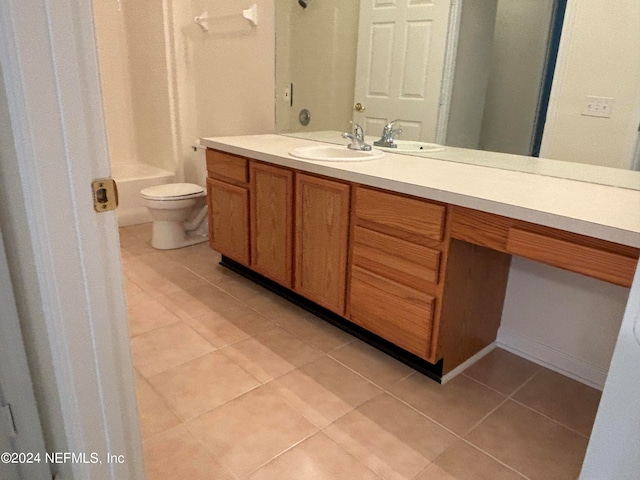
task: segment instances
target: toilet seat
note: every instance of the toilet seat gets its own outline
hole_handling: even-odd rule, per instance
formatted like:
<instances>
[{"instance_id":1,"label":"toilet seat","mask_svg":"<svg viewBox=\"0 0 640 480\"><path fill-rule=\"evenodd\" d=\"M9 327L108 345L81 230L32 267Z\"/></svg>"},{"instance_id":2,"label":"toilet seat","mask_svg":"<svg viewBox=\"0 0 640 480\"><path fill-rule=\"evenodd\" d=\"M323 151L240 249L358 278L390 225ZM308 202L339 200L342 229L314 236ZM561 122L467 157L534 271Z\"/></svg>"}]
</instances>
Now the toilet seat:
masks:
<instances>
[{"instance_id":1,"label":"toilet seat","mask_svg":"<svg viewBox=\"0 0 640 480\"><path fill-rule=\"evenodd\" d=\"M184 199L200 197L204 195L204 188L198 185L189 183L171 183L145 188L140 193L142 197L149 200L166 201L184 200Z\"/></svg>"}]
</instances>

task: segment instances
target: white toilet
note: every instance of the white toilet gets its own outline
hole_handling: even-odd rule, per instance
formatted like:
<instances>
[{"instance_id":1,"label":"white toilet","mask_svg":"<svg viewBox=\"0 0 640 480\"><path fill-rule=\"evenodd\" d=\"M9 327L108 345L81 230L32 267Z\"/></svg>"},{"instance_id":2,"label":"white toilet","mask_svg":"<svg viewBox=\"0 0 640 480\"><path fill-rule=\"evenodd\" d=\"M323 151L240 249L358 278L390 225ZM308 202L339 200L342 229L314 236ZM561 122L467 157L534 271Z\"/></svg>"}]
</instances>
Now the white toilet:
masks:
<instances>
[{"instance_id":1,"label":"white toilet","mask_svg":"<svg viewBox=\"0 0 640 480\"><path fill-rule=\"evenodd\" d=\"M207 207L204 200L206 195L204 188L196 184L184 183L171 183L145 188L140 193L153 219L152 247L159 249L174 249L196 244L206 241L208 237Z\"/></svg>"}]
</instances>

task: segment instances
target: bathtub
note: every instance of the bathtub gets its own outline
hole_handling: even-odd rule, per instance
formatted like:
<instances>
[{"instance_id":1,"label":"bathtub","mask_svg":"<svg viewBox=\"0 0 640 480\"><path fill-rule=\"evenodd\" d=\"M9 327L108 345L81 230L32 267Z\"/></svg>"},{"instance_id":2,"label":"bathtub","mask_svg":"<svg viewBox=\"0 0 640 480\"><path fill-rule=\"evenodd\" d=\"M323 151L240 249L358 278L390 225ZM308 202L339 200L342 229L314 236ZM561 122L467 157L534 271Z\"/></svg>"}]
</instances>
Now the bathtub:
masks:
<instances>
[{"instance_id":1,"label":"bathtub","mask_svg":"<svg viewBox=\"0 0 640 480\"><path fill-rule=\"evenodd\" d=\"M151 217L147 209L143 204L140 192L143 188L169 183L175 182L175 173L142 163L134 163L132 164L113 164L111 167L112 177L116 182L118 190L119 201L119 205L116 211L119 226L127 226L150 222L152 221Z\"/></svg>"}]
</instances>

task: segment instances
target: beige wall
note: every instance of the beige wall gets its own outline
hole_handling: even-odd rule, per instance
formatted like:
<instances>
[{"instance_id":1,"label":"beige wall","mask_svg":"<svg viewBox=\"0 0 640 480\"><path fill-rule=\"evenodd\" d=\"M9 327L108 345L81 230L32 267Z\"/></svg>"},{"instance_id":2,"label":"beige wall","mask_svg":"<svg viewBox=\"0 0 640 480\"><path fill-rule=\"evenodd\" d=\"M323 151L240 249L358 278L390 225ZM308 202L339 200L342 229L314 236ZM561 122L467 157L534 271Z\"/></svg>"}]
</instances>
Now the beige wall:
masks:
<instances>
[{"instance_id":1,"label":"beige wall","mask_svg":"<svg viewBox=\"0 0 640 480\"><path fill-rule=\"evenodd\" d=\"M212 17L209 33L204 33L195 25L183 25L179 28L187 34L186 42L191 56L186 67L190 73L195 86L197 128L196 137L206 136L272 133L275 127L274 98L274 60L275 56L274 41L274 0L193 0L193 16L208 10ZM239 13L254 3L258 5L259 26L253 28Z\"/></svg>"},{"instance_id":2,"label":"beige wall","mask_svg":"<svg viewBox=\"0 0 640 480\"><path fill-rule=\"evenodd\" d=\"M178 158L184 173L185 181L202 184L206 175L203 153L192 151L191 146L196 139L203 137L271 133L275 131L274 95L275 87L275 53L274 0L194 0L190 2L173 1L172 14L174 40L176 109L178 132ZM250 7L255 2L258 7L258 27L252 27L241 15L241 11ZM205 32L193 22L194 17L206 11L211 15L209 32Z\"/></svg>"},{"instance_id":3,"label":"beige wall","mask_svg":"<svg viewBox=\"0 0 640 480\"><path fill-rule=\"evenodd\" d=\"M308 8L302 9L295 0L277 0L278 11L277 104L276 110L278 127L281 131L296 132L343 129L349 131L349 122L352 117L352 105L354 97L355 69L358 29L359 1L324 0L309 2ZM293 106L288 108L282 99L284 87L293 82ZM311 112L311 122L306 128L298 122L299 111L305 108Z\"/></svg>"},{"instance_id":4,"label":"beige wall","mask_svg":"<svg viewBox=\"0 0 640 480\"><path fill-rule=\"evenodd\" d=\"M559 67L556 71L550 104L550 112L544 137L541 155L550 158L622 168L630 168L636 131L640 120L637 102L640 89L640 11L637 0L618 0L614 2L570 0L560 50ZM612 117L608 119L585 116L581 115L589 95L616 98Z\"/></svg>"}]
</instances>

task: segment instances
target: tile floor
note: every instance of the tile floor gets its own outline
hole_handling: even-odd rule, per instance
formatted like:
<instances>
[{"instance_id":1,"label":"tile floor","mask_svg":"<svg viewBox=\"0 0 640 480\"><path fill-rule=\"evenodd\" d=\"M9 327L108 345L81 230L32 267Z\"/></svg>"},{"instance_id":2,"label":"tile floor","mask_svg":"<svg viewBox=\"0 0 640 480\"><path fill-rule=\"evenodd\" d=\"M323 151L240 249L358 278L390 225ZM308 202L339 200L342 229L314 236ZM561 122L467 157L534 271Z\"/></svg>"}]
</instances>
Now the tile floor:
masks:
<instances>
[{"instance_id":1,"label":"tile floor","mask_svg":"<svg viewBox=\"0 0 640 480\"><path fill-rule=\"evenodd\" d=\"M511 479L556 480L577 479L601 393L498 348L447 385L440 385L317 318L216 264L220 257L205 244L164 252L151 249L149 224L120 229L133 356L147 479L232 480L408 479L423 480Z\"/></svg>"}]
</instances>

